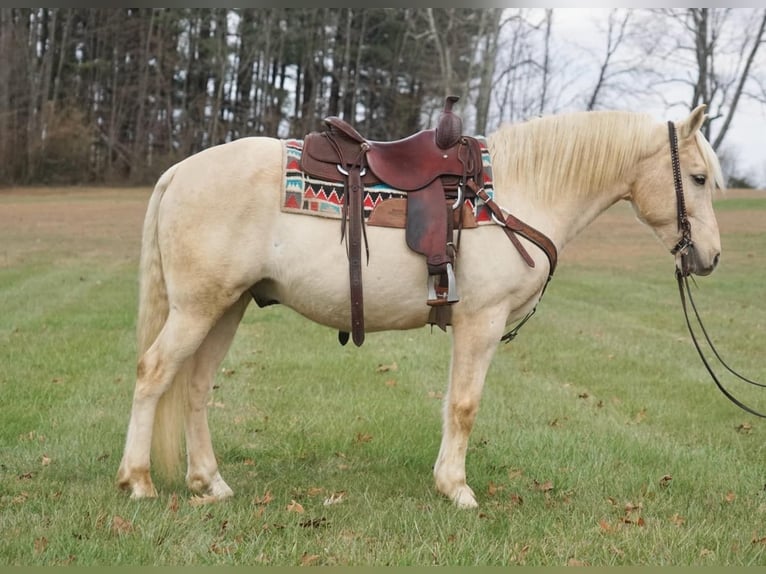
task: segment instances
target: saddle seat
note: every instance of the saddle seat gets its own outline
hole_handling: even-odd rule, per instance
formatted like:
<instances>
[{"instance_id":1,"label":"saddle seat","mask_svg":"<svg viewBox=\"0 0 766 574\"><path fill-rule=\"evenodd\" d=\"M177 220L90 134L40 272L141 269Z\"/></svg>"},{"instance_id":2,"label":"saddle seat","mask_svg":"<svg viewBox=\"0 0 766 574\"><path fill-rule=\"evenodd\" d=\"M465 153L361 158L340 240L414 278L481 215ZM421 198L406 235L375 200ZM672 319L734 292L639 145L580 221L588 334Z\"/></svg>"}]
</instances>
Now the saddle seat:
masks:
<instances>
[{"instance_id":1,"label":"saddle seat","mask_svg":"<svg viewBox=\"0 0 766 574\"><path fill-rule=\"evenodd\" d=\"M399 140L385 142L365 139L353 126L334 115L325 119L326 131L307 134L304 140L301 164L303 171L315 177L345 184L342 230L342 239L348 229L352 311L352 333L357 346L363 341L363 313L361 285L360 235L364 234L363 195L364 187L382 183L394 189L406 192L406 242L411 249L425 256L429 275L427 304L433 307L453 304L459 300L454 272L455 248L453 237L455 222L462 228L462 216L452 215L459 206L458 214L462 214L463 199L474 196L474 189L482 188L483 172L480 143L474 138L462 135L460 119L450 110L457 98L449 97L436 128L421 131ZM445 319L433 321L444 328Z\"/></svg>"}]
</instances>

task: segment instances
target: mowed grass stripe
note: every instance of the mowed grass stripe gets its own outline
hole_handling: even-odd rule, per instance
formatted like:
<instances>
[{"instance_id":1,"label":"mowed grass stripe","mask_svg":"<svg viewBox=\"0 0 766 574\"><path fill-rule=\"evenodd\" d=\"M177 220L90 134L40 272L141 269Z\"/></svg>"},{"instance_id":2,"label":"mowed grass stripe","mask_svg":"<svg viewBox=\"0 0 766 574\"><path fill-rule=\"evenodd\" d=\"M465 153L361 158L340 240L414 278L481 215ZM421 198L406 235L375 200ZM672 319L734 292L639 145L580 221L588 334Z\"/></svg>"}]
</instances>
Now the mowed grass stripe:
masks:
<instances>
[{"instance_id":1,"label":"mowed grass stripe","mask_svg":"<svg viewBox=\"0 0 766 574\"><path fill-rule=\"evenodd\" d=\"M3 422L0 428L0 563L27 565L79 564L326 565L548 565L585 564L760 565L766 563L763 423L726 402L707 377L686 334L669 256L650 240L629 259L592 248L588 235L564 260L539 309L514 342L498 348L469 448L468 474L482 507L477 513L457 510L433 490L431 470L439 445L441 403L448 371L450 338L436 329L370 334L363 348L339 347L335 331L308 322L286 308L249 308L210 398L210 422L221 471L237 495L226 503L197 506L184 488L182 475L169 483L159 481L159 500L132 502L113 485L124 439L135 374L136 259L107 252L79 261L70 257L82 237L58 238L52 248L0 272L0 345ZM764 257L758 249L764 230L754 227L750 212L727 211L744 222L725 233L722 269L698 282L704 317L735 367L762 369ZM140 221L122 222L119 211L114 220L121 234L140 233ZM757 404L765 394L742 389L741 394ZM339 504L323 504L333 494L342 496ZM23 244L24 228L10 234Z\"/></svg>"}]
</instances>

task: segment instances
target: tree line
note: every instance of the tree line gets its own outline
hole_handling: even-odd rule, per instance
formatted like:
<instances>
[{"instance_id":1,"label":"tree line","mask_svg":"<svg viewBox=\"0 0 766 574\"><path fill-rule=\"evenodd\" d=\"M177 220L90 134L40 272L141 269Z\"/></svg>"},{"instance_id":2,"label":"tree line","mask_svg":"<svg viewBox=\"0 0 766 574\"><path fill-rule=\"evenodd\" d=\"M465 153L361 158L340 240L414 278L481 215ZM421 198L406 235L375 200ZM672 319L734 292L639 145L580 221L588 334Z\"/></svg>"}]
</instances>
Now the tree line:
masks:
<instances>
[{"instance_id":1,"label":"tree line","mask_svg":"<svg viewBox=\"0 0 766 574\"><path fill-rule=\"evenodd\" d=\"M689 83L685 104L710 103L713 112L708 135L716 147L721 145L741 100L765 100L761 46L765 40L766 10L751 10L746 22L732 9L616 10L610 14L603 34L607 43L591 56L598 72L592 85L571 90L574 63L556 41L554 23L566 16L553 9L445 8L382 9L325 8L0 8L0 184L57 183L150 183L171 164L209 146L245 136L299 137L321 127L322 118L335 114L350 120L371 139L396 139L433 124L447 94L461 95L460 112L471 132L488 133L500 123L568 109L622 108L645 89L664 94L663 85ZM660 74L656 62L667 61L673 53L675 67Z\"/></svg>"}]
</instances>

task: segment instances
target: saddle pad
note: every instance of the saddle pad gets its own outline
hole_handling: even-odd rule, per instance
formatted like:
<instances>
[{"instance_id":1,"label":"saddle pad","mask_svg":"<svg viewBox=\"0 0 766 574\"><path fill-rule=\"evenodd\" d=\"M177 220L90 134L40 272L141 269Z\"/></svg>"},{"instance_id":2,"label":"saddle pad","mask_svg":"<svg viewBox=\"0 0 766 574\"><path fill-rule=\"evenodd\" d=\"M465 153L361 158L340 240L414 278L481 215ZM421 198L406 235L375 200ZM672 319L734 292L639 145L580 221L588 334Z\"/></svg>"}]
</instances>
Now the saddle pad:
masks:
<instances>
[{"instance_id":1,"label":"saddle pad","mask_svg":"<svg viewBox=\"0 0 766 574\"><path fill-rule=\"evenodd\" d=\"M282 197L280 203L282 211L286 212L340 219L341 217L345 191L342 183L322 180L311 177L301 170L301 157L304 141L295 139L285 139L284 144L285 153L284 162L284 181ZM406 198L407 192L395 189L383 184L366 186L363 201L365 220L369 217L376 206L387 199L396 198ZM477 137L481 145L484 174L484 188L490 197L493 197L491 162L485 138ZM480 198L464 201L475 217L478 224L491 223L490 211L484 205Z\"/></svg>"}]
</instances>

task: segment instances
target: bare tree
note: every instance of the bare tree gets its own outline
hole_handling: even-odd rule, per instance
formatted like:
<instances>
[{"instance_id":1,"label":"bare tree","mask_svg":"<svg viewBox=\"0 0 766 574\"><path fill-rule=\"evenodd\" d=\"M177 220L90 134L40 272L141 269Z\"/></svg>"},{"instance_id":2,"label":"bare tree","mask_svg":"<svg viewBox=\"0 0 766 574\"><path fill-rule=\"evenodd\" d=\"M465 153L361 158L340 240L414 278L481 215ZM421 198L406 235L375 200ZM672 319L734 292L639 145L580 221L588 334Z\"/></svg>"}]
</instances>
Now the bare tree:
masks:
<instances>
[{"instance_id":1,"label":"bare tree","mask_svg":"<svg viewBox=\"0 0 766 574\"><path fill-rule=\"evenodd\" d=\"M670 106L682 103L690 108L705 102L709 107L710 121L702 128L715 149L720 148L728 132L742 99L755 93L763 77L756 76L756 63L766 39L766 9L695 8L652 11L652 15L663 17L664 35L655 39L664 46L652 57L655 64L660 57L667 71L664 78L655 85L659 92L675 85L686 86L691 90L688 98L674 98L665 101Z\"/></svg>"}]
</instances>

